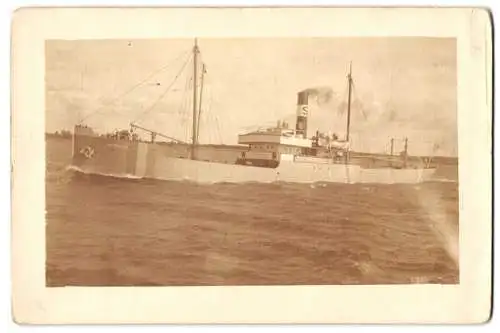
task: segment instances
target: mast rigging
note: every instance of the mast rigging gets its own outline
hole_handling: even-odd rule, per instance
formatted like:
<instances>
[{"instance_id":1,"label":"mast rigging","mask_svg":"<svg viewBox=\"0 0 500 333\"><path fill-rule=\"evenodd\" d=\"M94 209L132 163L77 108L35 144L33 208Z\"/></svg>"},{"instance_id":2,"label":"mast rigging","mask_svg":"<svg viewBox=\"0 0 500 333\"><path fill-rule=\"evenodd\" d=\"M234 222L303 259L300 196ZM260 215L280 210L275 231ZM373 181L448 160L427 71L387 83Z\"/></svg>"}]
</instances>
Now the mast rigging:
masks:
<instances>
[{"instance_id":1,"label":"mast rigging","mask_svg":"<svg viewBox=\"0 0 500 333\"><path fill-rule=\"evenodd\" d=\"M348 79L348 96L347 115L346 136L346 141L349 142L350 136L350 131L351 111L351 105L352 85L352 62L351 60L349 67L349 72L347 77Z\"/></svg>"},{"instance_id":2,"label":"mast rigging","mask_svg":"<svg viewBox=\"0 0 500 333\"><path fill-rule=\"evenodd\" d=\"M198 119L197 125L197 129L196 133L197 137L197 142L199 138L199 133L202 107L202 101L204 86L204 78L206 71L206 67L204 63L202 63L202 68L200 90L200 99L199 104L198 115L197 119Z\"/></svg>"}]
</instances>

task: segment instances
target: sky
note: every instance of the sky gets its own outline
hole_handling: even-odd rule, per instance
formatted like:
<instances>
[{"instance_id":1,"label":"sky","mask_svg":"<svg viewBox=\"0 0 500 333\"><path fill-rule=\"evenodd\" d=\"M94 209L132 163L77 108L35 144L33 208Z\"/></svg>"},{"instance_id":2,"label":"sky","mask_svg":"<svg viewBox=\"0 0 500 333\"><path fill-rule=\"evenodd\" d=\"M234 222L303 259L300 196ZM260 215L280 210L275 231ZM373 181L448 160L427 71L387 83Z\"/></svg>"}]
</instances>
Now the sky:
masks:
<instances>
[{"instance_id":1,"label":"sky","mask_svg":"<svg viewBox=\"0 0 500 333\"><path fill-rule=\"evenodd\" d=\"M309 132L332 131L343 137L346 129L347 73L351 62L353 82L351 133L353 149L368 152L387 152L391 138L395 138L395 151L403 150L403 138L408 137L410 154L428 154L457 156L457 105L456 40L441 38L392 38L310 38L198 39L202 61L206 68L203 88L200 142L234 144L239 134L261 127L272 126L279 120L287 120L293 127L298 91L315 87L327 87L333 89L333 98L327 106L318 107L312 100L309 121ZM157 39L153 40L106 40L46 41L46 131L53 132L63 129L71 129L75 123L81 122L101 132L127 127L132 122L182 140L190 140L192 87L189 80L192 74L191 51L193 39Z\"/></svg>"}]
</instances>

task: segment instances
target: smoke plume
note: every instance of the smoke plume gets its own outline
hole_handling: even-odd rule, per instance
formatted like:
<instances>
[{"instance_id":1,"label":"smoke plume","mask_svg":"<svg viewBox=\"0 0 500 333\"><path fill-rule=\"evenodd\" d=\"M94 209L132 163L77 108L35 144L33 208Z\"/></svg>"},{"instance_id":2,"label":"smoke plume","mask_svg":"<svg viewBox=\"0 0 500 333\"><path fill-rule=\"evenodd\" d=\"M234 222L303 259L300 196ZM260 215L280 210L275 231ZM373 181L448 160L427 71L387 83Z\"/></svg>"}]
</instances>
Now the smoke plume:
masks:
<instances>
[{"instance_id":1,"label":"smoke plume","mask_svg":"<svg viewBox=\"0 0 500 333\"><path fill-rule=\"evenodd\" d=\"M317 104L322 107L331 103L335 94L332 88L324 86L325 87L315 87L306 89L301 92L307 92L309 96L315 99Z\"/></svg>"}]
</instances>

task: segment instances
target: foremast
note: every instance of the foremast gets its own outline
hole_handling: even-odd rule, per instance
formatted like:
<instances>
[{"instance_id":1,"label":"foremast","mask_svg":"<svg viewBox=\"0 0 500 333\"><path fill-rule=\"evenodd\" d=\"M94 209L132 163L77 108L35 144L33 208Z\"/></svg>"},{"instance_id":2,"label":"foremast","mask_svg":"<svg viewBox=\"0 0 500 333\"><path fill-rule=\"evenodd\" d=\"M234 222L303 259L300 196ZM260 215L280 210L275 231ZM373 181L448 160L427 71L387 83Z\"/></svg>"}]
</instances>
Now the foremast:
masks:
<instances>
[{"instance_id":1,"label":"foremast","mask_svg":"<svg viewBox=\"0 0 500 333\"><path fill-rule=\"evenodd\" d=\"M198 128L197 124L199 120L197 116L198 111L197 107L198 103L197 99L198 99L197 83L198 69L198 62L199 50L197 42L197 39L195 39L193 49L193 107L192 136L192 140L190 158L194 160L196 157L196 147L198 144L198 136L197 132Z\"/></svg>"}]
</instances>

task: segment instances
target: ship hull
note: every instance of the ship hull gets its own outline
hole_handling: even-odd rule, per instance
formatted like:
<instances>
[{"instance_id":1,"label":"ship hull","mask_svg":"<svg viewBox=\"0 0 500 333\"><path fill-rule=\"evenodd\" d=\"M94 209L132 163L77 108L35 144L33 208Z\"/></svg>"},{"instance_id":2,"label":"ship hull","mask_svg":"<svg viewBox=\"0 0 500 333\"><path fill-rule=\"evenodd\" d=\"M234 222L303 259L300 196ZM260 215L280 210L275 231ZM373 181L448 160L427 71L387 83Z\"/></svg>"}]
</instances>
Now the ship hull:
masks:
<instances>
[{"instance_id":1,"label":"ship hull","mask_svg":"<svg viewBox=\"0 0 500 333\"><path fill-rule=\"evenodd\" d=\"M75 135L73 139L73 167L85 173L108 175L120 177L147 178L178 181L183 180L206 183L229 182L233 183L254 182L270 183L280 181L298 183L330 182L337 183L380 183L384 184L405 183L418 183L431 179L435 169L398 169L386 168L368 169L352 164L318 163L303 161L283 161L275 168L248 166L236 164L237 152L232 153L214 150L211 154L206 151L197 151L197 157L206 160L192 160L188 158L190 150L186 146L132 141L82 135Z\"/></svg>"},{"instance_id":2,"label":"ship hull","mask_svg":"<svg viewBox=\"0 0 500 333\"><path fill-rule=\"evenodd\" d=\"M355 165L329 164L319 164L303 162L282 162L277 168L270 168L227 164L199 161L168 157L164 157L160 160L156 160L155 167L152 172L143 174L143 177L167 180L186 180L204 183L228 182L233 183L254 182L269 183L281 181L285 182L298 183L330 182L337 183L381 183L385 184L404 183L419 183L431 178L434 170L426 169L406 169L402 170L392 169L364 169Z\"/></svg>"}]
</instances>

